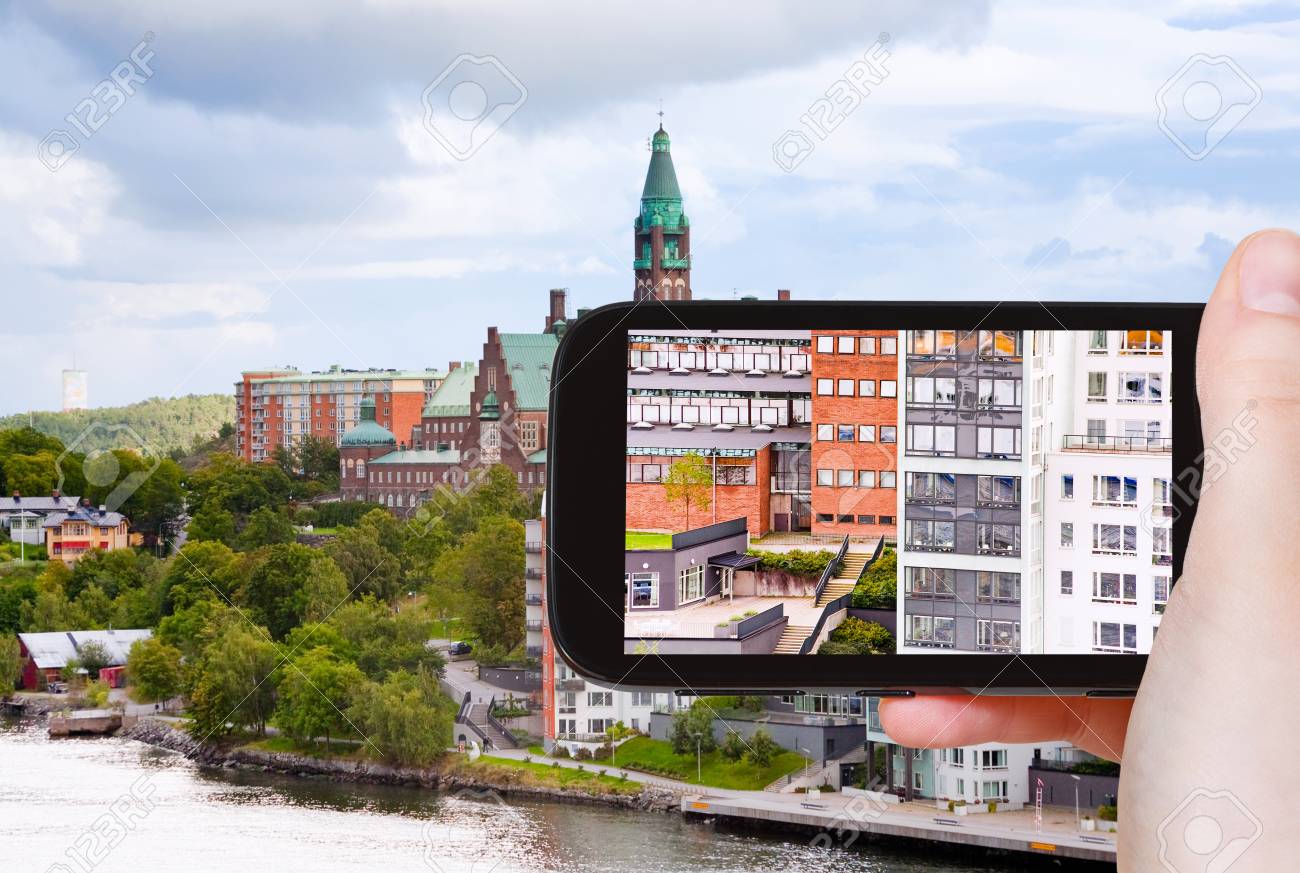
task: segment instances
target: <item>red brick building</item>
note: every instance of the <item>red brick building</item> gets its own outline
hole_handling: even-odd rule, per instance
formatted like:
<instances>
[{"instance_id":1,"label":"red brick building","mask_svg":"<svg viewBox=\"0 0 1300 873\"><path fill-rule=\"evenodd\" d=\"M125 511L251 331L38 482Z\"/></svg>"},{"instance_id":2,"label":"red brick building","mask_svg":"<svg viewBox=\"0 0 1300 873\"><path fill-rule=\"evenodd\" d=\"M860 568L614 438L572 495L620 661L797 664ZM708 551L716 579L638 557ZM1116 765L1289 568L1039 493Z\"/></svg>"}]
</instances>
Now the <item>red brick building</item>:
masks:
<instances>
[{"instance_id":1,"label":"red brick building","mask_svg":"<svg viewBox=\"0 0 1300 873\"><path fill-rule=\"evenodd\" d=\"M811 446L813 533L894 537L896 530L897 494L897 442L898 376L897 331L854 331L812 330L813 438Z\"/></svg>"}]
</instances>

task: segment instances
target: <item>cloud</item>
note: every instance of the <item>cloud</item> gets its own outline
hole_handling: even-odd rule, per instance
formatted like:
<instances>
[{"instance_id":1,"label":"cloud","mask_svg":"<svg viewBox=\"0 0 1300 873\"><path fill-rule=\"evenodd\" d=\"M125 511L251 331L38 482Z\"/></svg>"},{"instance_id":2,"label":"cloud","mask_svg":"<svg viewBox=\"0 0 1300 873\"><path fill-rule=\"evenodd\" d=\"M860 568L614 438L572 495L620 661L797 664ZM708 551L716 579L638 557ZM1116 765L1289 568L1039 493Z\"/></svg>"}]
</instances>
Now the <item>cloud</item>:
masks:
<instances>
[{"instance_id":1,"label":"cloud","mask_svg":"<svg viewBox=\"0 0 1300 873\"><path fill-rule=\"evenodd\" d=\"M1235 244L1226 238L1213 233L1207 232L1196 249L1197 253L1205 256L1210 268L1220 272L1235 248Z\"/></svg>"}]
</instances>

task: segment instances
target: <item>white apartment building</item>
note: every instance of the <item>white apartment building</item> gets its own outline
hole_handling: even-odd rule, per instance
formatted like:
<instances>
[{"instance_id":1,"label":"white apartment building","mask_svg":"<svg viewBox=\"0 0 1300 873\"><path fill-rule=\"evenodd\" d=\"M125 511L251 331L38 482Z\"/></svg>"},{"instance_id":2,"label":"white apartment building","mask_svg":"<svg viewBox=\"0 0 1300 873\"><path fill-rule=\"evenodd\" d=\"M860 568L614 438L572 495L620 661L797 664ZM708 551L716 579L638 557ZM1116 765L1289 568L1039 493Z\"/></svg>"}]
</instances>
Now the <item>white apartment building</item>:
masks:
<instances>
[{"instance_id":1,"label":"white apartment building","mask_svg":"<svg viewBox=\"0 0 1300 873\"><path fill-rule=\"evenodd\" d=\"M649 733L650 717L655 708L669 708L671 693L616 689L587 680L575 672L556 655L554 667L555 723L554 741L570 749L585 746L590 748L606 741L605 730L620 721L626 727Z\"/></svg>"},{"instance_id":2,"label":"white apartment building","mask_svg":"<svg viewBox=\"0 0 1300 873\"><path fill-rule=\"evenodd\" d=\"M1044 623L1048 653L1149 653L1172 584L1172 406L1169 394L1173 337L1166 331L1090 331L1073 349L1073 389L1069 398L1073 426L1049 452L1046 510Z\"/></svg>"},{"instance_id":3,"label":"white apartment building","mask_svg":"<svg viewBox=\"0 0 1300 873\"><path fill-rule=\"evenodd\" d=\"M540 659L543 655L544 595L545 582L544 575L543 522L539 519L525 520L525 653L527 657Z\"/></svg>"}]
</instances>

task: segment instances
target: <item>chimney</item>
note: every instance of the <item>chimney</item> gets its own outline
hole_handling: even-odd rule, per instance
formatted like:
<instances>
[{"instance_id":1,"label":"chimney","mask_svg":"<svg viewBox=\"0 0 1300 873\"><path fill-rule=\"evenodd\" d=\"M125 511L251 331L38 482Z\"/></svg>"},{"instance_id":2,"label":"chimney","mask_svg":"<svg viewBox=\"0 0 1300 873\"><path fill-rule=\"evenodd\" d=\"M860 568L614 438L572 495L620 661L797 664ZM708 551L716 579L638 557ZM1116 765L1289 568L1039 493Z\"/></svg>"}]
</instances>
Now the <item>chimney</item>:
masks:
<instances>
[{"instance_id":1,"label":"chimney","mask_svg":"<svg viewBox=\"0 0 1300 873\"><path fill-rule=\"evenodd\" d=\"M60 501L61 495L60 491L58 489L54 489L51 494L52 500L56 503Z\"/></svg>"},{"instance_id":2,"label":"chimney","mask_svg":"<svg viewBox=\"0 0 1300 873\"><path fill-rule=\"evenodd\" d=\"M791 300L791 291L788 289L777 289L777 297L778 301L787 301Z\"/></svg>"},{"instance_id":3,"label":"chimney","mask_svg":"<svg viewBox=\"0 0 1300 873\"><path fill-rule=\"evenodd\" d=\"M447 370L449 375L452 371L460 367L461 363L462 362L454 360L449 362Z\"/></svg>"},{"instance_id":4,"label":"chimney","mask_svg":"<svg viewBox=\"0 0 1300 873\"><path fill-rule=\"evenodd\" d=\"M101 504L98 508L98 513L100 517L104 517L107 511L106 506Z\"/></svg>"},{"instance_id":5,"label":"chimney","mask_svg":"<svg viewBox=\"0 0 1300 873\"><path fill-rule=\"evenodd\" d=\"M21 495L19 490L15 489L13 492L12 496L15 503L19 503L21 500Z\"/></svg>"},{"instance_id":6,"label":"chimney","mask_svg":"<svg viewBox=\"0 0 1300 873\"><path fill-rule=\"evenodd\" d=\"M550 290L549 304L549 313L546 319L545 325L545 329L549 330L553 324L557 321L565 320L565 308L567 289L561 288Z\"/></svg>"}]
</instances>

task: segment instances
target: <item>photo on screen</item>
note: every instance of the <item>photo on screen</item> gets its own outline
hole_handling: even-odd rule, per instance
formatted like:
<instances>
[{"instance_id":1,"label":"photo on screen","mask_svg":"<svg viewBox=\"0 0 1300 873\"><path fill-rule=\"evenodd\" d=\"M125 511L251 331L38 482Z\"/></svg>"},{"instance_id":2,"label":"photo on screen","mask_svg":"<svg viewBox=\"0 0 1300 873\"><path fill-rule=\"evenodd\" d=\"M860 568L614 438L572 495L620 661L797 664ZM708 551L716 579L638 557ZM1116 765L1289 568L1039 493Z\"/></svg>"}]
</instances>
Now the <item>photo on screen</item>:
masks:
<instances>
[{"instance_id":1,"label":"photo on screen","mask_svg":"<svg viewBox=\"0 0 1300 873\"><path fill-rule=\"evenodd\" d=\"M1171 332L1160 330L978 330L629 330L627 356L624 650L630 654L1147 654L1170 593L1173 562Z\"/></svg>"}]
</instances>

